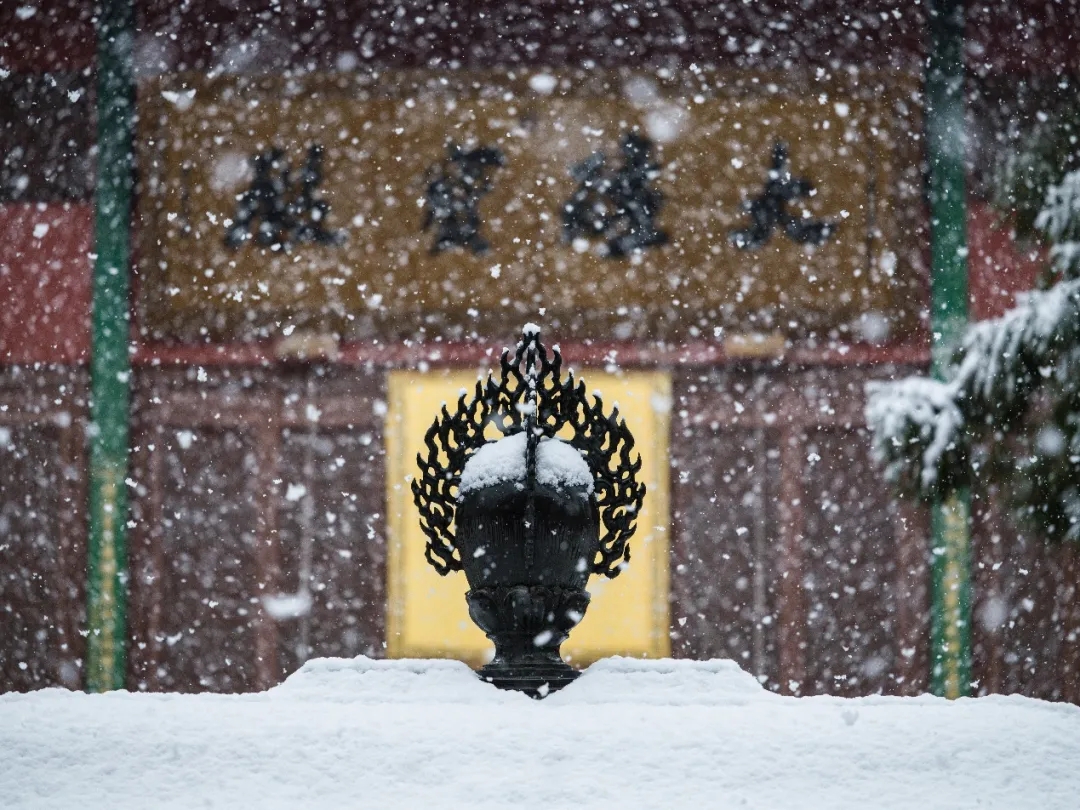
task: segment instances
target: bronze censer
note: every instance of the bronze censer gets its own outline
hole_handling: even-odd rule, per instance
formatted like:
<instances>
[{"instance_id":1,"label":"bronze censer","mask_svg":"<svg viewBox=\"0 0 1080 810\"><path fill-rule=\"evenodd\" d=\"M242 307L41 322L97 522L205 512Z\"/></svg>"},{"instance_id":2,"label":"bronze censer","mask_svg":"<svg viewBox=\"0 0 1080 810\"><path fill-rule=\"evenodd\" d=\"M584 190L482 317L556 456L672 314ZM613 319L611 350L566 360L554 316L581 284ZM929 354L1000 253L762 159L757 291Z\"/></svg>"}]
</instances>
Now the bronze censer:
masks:
<instances>
[{"instance_id":1,"label":"bronze censer","mask_svg":"<svg viewBox=\"0 0 1080 810\"><path fill-rule=\"evenodd\" d=\"M479 670L479 675L499 688L518 690L540 698L569 684L579 674L560 656L560 646L585 614L591 598L585 588L592 573L615 578L630 559L629 544L646 491L639 479L641 456L632 453L635 440L615 407L606 414L600 395L586 395L585 384L569 372L563 378L561 354L556 346L550 354L541 342L539 327L527 325L515 350L501 353L501 377L478 380L470 400L464 390L452 414L445 405L425 435L426 452L417 455L420 474L411 484L427 544L425 557L440 575L463 569L470 588L466 596L471 618L495 645L494 659Z\"/></svg>"}]
</instances>

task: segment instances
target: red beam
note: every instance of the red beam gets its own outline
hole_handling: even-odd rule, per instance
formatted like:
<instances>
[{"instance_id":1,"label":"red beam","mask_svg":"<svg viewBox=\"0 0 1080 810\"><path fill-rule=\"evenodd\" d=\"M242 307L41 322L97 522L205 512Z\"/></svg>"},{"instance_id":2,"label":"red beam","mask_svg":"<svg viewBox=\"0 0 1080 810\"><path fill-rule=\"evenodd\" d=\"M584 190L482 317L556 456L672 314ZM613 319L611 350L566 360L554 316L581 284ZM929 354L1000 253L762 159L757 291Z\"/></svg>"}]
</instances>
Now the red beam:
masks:
<instances>
[{"instance_id":1,"label":"red beam","mask_svg":"<svg viewBox=\"0 0 1080 810\"><path fill-rule=\"evenodd\" d=\"M929 344L925 342L880 346L861 344L831 344L826 347L796 346L788 348L779 356L751 357L729 355L722 344L699 342L681 344L596 342L585 341L560 344L562 354L576 365L599 367L613 365L622 368L649 367L706 367L739 364L761 366L867 366L887 364L924 366L929 364ZM342 343L332 363L354 367L372 365L387 368L416 368L425 365L444 367L473 366L496 362L503 345L492 342L410 342L386 343L374 342ZM271 366L286 362L279 356L274 343L193 344L157 344L137 343L133 359L135 366Z\"/></svg>"}]
</instances>

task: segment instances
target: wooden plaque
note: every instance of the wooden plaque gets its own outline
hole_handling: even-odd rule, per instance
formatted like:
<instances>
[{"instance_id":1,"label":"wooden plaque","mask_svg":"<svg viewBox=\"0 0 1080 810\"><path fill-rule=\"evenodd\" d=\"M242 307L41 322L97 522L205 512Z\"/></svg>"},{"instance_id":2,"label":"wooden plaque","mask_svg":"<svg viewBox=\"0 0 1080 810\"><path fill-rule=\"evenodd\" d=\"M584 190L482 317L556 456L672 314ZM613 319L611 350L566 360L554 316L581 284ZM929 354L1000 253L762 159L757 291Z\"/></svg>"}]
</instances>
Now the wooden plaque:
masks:
<instances>
[{"instance_id":1,"label":"wooden plaque","mask_svg":"<svg viewBox=\"0 0 1080 810\"><path fill-rule=\"evenodd\" d=\"M142 318L156 338L219 339L276 338L298 327L336 333L342 340L439 334L451 338L506 335L539 313L563 337L611 339L718 337L727 329L825 336L872 319L876 340L914 320L921 196L913 83L904 76L824 82L744 75L655 79L629 75L397 74L383 76L315 75L292 79L173 75L140 87L142 191L140 197ZM610 179L624 163L619 144L631 132L648 140L657 170L649 186L663 197L654 224L667 241L618 258L606 255L604 238L567 240L561 212L579 187L570 170L599 151ZM499 149L504 165L489 170L490 189L475 206L486 253L457 246L435 252L436 230L424 230L430 184L447 160L447 144ZM303 175L314 146L320 154L318 183L307 197L323 206L316 217L327 239L307 242L295 232L287 244L228 243L258 178L256 160L280 150L270 177L281 187L280 205L302 205ZM823 245L798 244L779 228L757 249L739 249L731 235L751 223L743 205L765 189L775 144L787 144L792 177L813 183L813 192L788 203L792 214L837 226Z\"/></svg>"}]
</instances>

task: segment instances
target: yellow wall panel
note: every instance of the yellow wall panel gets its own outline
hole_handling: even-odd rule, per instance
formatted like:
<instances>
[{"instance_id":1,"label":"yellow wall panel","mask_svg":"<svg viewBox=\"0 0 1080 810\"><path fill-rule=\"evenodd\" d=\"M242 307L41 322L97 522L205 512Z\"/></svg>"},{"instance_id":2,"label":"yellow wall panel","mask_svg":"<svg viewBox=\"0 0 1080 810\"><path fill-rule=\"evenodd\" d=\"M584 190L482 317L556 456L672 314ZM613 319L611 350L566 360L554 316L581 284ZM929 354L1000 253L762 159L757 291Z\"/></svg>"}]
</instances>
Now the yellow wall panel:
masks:
<instances>
[{"instance_id":1,"label":"yellow wall panel","mask_svg":"<svg viewBox=\"0 0 1080 810\"><path fill-rule=\"evenodd\" d=\"M494 648L469 618L464 595L469 588L463 571L440 577L424 559L425 537L420 529L409 483L416 471L415 456L423 446L423 437L443 402L455 403L462 388L471 390L478 374L464 371L391 372L386 432L388 522L389 526L387 648L390 657L455 657L476 664L486 661ZM634 435L643 460L642 476L648 490L632 543L630 566L614 581L593 575L587 587L593 598L585 618L562 647L564 655L576 663L588 663L600 657L616 654L662 658L669 653L668 620L668 536L670 521L668 497L668 449L670 378L665 372L628 372L616 375L588 370L581 373L590 391L600 391L607 409L616 403Z\"/></svg>"}]
</instances>

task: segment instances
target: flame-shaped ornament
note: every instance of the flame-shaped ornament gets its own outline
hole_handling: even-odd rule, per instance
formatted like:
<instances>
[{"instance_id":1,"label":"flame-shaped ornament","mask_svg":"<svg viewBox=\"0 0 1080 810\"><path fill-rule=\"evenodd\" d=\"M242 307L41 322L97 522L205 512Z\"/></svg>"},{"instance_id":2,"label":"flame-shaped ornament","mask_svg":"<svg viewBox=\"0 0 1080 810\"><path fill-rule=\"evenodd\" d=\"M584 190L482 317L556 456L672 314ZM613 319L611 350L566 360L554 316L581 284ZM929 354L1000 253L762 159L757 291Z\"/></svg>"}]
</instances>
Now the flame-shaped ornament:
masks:
<instances>
[{"instance_id":1,"label":"flame-shaped ornament","mask_svg":"<svg viewBox=\"0 0 1080 810\"><path fill-rule=\"evenodd\" d=\"M584 614L591 598L585 588L592 573L614 578L630 560L629 545L645 495L645 486L639 479L641 457L632 453L635 441L616 407L606 414L600 395L587 395L585 385L570 372L563 378L561 353L555 346L550 354L540 341L540 328L528 324L513 354L508 348L501 355L501 377L477 381L471 400L463 390L453 414L445 405L425 435L426 454L417 454L420 473L411 486L427 542L426 559L441 575L463 569L471 589L466 596L471 618L496 645L494 660L480 670L480 676L498 686L541 697L568 684L578 675L560 656L559 647Z\"/></svg>"}]
</instances>

